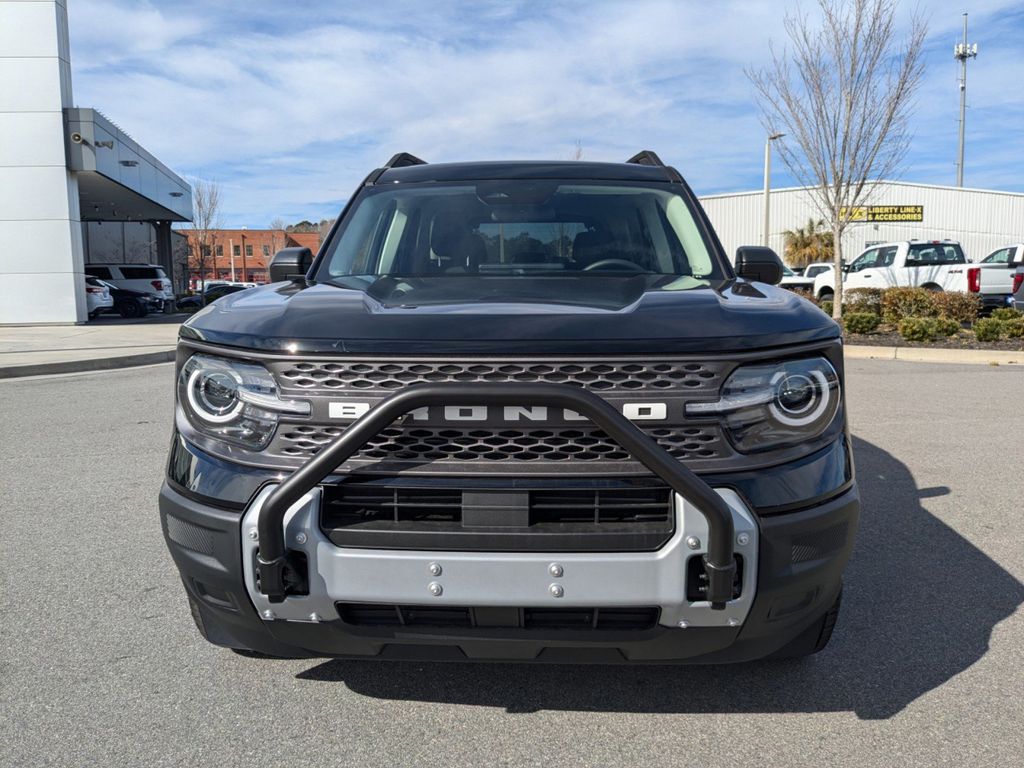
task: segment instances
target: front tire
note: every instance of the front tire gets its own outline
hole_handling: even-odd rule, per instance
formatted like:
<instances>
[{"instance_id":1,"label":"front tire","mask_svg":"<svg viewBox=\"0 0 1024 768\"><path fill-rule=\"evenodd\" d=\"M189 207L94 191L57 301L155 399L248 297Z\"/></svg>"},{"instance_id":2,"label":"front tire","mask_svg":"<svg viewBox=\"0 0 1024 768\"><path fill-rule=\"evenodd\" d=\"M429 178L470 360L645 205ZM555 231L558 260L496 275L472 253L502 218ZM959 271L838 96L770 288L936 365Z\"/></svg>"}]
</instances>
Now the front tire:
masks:
<instances>
[{"instance_id":1,"label":"front tire","mask_svg":"<svg viewBox=\"0 0 1024 768\"><path fill-rule=\"evenodd\" d=\"M144 316L145 312L140 302L134 299L130 299L120 303L119 308L119 313L122 318L129 319L136 318Z\"/></svg>"},{"instance_id":2,"label":"front tire","mask_svg":"<svg viewBox=\"0 0 1024 768\"><path fill-rule=\"evenodd\" d=\"M818 295L818 300L822 302L825 301L834 301L834 292L830 289L823 289Z\"/></svg>"}]
</instances>

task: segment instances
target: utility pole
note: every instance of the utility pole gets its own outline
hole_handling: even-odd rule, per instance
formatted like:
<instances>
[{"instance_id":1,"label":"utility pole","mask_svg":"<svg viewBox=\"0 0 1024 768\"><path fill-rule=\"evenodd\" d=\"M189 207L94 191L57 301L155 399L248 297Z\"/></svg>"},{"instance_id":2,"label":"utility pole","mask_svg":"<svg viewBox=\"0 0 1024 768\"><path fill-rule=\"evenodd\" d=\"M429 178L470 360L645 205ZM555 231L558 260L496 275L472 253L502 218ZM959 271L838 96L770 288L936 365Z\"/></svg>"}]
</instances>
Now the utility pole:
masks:
<instances>
[{"instance_id":1,"label":"utility pole","mask_svg":"<svg viewBox=\"0 0 1024 768\"><path fill-rule=\"evenodd\" d=\"M977 57L978 47L976 43L972 45L967 42L967 15L966 11L963 15L963 41L954 46L954 58L961 62L960 95L959 140L959 144L957 168L957 187L963 187L964 161L966 94L967 64L968 59Z\"/></svg>"},{"instance_id":2,"label":"utility pole","mask_svg":"<svg viewBox=\"0 0 1024 768\"><path fill-rule=\"evenodd\" d=\"M763 234L762 245L766 247L769 245L770 223L770 180L771 158L771 142L784 136L784 133L773 133L766 137L765 145L764 168L764 211Z\"/></svg>"}]
</instances>

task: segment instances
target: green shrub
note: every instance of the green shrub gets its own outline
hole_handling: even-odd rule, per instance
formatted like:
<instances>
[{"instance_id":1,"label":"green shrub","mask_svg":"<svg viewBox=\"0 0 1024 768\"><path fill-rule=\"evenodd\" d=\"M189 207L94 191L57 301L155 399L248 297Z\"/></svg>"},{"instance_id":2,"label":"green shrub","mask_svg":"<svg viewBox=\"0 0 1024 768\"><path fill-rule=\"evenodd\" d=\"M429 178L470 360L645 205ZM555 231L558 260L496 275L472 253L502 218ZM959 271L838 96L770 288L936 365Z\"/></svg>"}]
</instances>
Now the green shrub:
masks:
<instances>
[{"instance_id":1,"label":"green shrub","mask_svg":"<svg viewBox=\"0 0 1024 768\"><path fill-rule=\"evenodd\" d=\"M855 288L845 292L844 312L857 313L869 313L879 317L881 316L883 289L875 288Z\"/></svg>"},{"instance_id":2,"label":"green shrub","mask_svg":"<svg viewBox=\"0 0 1024 768\"><path fill-rule=\"evenodd\" d=\"M822 311L831 317L833 313L834 303L830 300L825 300L820 302L820 307Z\"/></svg>"},{"instance_id":3,"label":"green shrub","mask_svg":"<svg viewBox=\"0 0 1024 768\"><path fill-rule=\"evenodd\" d=\"M1005 320L1001 320L1002 330L1005 335L1010 338L1024 338L1024 315L1013 319Z\"/></svg>"},{"instance_id":4,"label":"green shrub","mask_svg":"<svg viewBox=\"0 0 1024 768\"><path fill-rule=\"evenodd\" d=\"M938 333L936 318L920 317L908 317L903 319L899 322L898 329L901 336L908 341L931 341Z\"/></svg>"},{"instance_id":5,"label":"green shrub","mask_svg":"<svg viewBox=\"0 0 1024 768\"><path fill-rule=\"evenodd\" d=\"M877 314L870 312L850 312L844 316L844 327L848 332L861 334L870 333L876 329L880 322L880 318Z\"/></svg>"},{"instance_id":6,"label":"green shrub","mask_svg":"<svg viewBox=\"0 0 1024 768\"><path fill-rule=\"evenodd\" d=\"M937 335L947 337L957 334L960 330L961 326L959 322L951 318L940 317L935 320L935 327Z\"/></svg>"},{"instance_id":7,"label":"green shrub","mask_svg":"<svg viewBox=\"0 0 1024 768\"><path fill-rule=\"evenodd\" d=\"M958 292L939 292L931 294L937 316L941 318L946 318L962 323L973 323L977 317L980 309L980 298L970 294Z\"/></svg>"},{"instance_id":8,"label":"green shrub","mask_svg":"<svg viewBox=\"0 0 1024 768\"><path fill-rule=\"evenodd\" d=\"M904 318L926 318L936 316L937 312L934 293L923 288L891 288L884 291L881 298L882 320L889 324L899 324Z\"/></svg>"},{"instance_id":9,"label":"green shrub","mask_svg":"<svg viewBox=\"0 0 1024 768\"><path fill-rule=\"evenodd\" d=\"M1002 321L1011 321L1019 318L1024 317L1024 313L1021 312L1013 308L1005 307L1001 308L998 308L992 311L991 316L993 318Z\"/></svg>"},{"instance_id":10,"label":"green shrub","mask_svg":"<svg viewBox=\"0 0 1024 768\"><path fill-rule=\"evenodd\" d=\"M995 341L999 339L1003 332L1003 322L996 318L983 318L975 322L973 326L974 333L978 341Z\"/></svg>"}]
</instances>

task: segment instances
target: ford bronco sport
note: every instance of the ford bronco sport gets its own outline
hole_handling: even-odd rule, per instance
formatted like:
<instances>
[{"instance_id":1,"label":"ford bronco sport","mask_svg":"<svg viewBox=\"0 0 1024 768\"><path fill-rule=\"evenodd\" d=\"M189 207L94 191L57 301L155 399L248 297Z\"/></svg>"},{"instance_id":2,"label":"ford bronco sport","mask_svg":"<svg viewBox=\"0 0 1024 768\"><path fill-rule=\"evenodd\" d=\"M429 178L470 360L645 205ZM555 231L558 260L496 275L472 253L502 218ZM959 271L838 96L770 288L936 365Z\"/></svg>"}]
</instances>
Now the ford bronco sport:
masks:
<instances>
[{"instance_id":1,"label":"ford bronco sport","mask_svg":"<svg viewBox=\"0 0 1024 768\"><path fill-rule=\"evenodd\" d=\"M177 360L175 426L160 507L163 528L199 630L212 643L259 655L590 662L717 662L812 654L828 642L838 613L842 572L850 554L860 511L844 405L842 345L838 326L809 302L777 287L782 263L768 248L739 248L734 269L689 187L677 171L645 151L626 163L516 162L429 164L403 152L369 175L347 205L315 257L308 249L284 249L271 262L272 284L226 297L194 314L181 328Z\"/></svg>"}]
</instances>

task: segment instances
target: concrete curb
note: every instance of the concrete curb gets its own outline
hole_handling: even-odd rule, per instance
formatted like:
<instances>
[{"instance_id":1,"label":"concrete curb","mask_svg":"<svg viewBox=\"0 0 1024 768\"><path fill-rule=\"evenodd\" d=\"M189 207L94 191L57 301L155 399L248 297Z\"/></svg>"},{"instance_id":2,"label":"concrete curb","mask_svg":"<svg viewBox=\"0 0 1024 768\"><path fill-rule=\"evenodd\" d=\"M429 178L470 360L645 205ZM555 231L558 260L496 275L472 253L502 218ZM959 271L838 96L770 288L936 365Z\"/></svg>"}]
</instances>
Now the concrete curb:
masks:
<instances>
[{"instance_id":1,"label":"concrete curb","mask_svg":"<svg viewBox=\"0 0 1024 768\"><path fill-rule=\"evenodd\" d=\"M173 361L177 352L172 349L158 352L142 353L110 357L28 364L0 367L0 380L34 376L119 369Z\"/></svg>"},{"instance_id":2,"label":"concrete curb","mask_svg":"<svg viewBox=\"0 0 1024 768\"><path fill-rule=\"evenodd\" d=\"M918 362L966 364L997 365L1024 365L1024 351L928 348L920 347L896 347L857 345L846 344L844 348L844 356L848 359L882 359Z\"/></svg>"}]
</instances>

